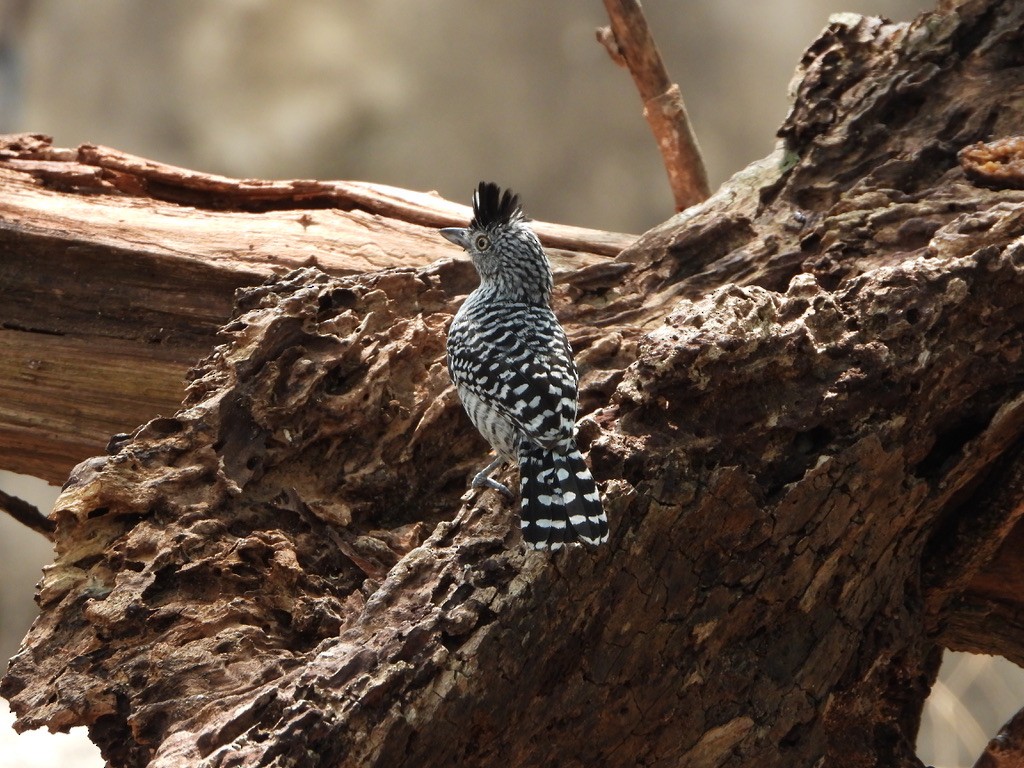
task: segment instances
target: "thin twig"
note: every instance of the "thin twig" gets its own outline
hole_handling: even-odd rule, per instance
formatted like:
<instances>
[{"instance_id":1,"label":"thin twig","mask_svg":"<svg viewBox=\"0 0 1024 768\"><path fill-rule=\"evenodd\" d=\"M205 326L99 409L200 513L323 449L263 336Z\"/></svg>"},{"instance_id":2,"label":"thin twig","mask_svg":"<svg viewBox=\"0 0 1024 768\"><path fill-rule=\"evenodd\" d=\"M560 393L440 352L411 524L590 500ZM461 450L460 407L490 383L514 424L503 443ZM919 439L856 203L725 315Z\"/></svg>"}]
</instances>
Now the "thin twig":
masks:
<instances>
[{"instance_id":1,"label":"thin twig","mask_svg":"<svg viewBox=\"0 0 1024 768\"><path fill-rule=\"evenodd\" d=\"M597 29L597 37L616 63L628 67L644 103L644 114L659 146L675 200L676 211L680 211L709 197L710 189L704 163L687 115L680 90L670 79L640 6L638 0L603 0L612 26Z\"/></svg>"},{"instance_id":2,"label":"thin twig","mask_svg":"<svg viewBox=\"0 0 1024 768\"><path fill-rule=\"evenodd\" d=\"M8 494L0 489L0 512L4 512L31 529L42 534L52 541L54 537L55 525L54 521L42 514L36 506L17 497Z\"/></svg>"}]
</instances>

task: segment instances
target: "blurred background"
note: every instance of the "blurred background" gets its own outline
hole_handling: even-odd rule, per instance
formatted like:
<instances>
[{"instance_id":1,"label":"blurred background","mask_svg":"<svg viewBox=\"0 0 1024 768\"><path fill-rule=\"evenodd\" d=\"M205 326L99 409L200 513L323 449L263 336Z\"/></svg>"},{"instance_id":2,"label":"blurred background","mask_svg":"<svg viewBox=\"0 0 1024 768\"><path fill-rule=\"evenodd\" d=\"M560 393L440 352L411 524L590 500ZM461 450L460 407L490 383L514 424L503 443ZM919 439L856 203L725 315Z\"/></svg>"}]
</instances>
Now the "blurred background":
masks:
<instances>
[{"instance_id":1,"label":"blurred background","mask_svg":"<svg viewBox=\"0 0 1024 768\"><path fill-rule=\"evenodd\" d=\"M429 4L412 0L173 0L149 3L132 0L0 0L0 133L26 131L51 134L59 146L100 143L167 163L238 177L356 179L437 192L463 203L479 179L491 179L520 191L533 218L637 234L672 215L672 197L629 73L613 64L594 38L594 28L607 23L601 2L435 0ZM714 186L771 150L788 106L787 87L802 54L835 12L857 12L906 21L935 4L924 0L648 0L644 8L672 78L680 84ZM923 761L947 768L972 765L985 743L1024 702L1024 671L1002 660L948 653L924 720L919 747ZM35 614L33 586L52 554L47 541L0 514L0 658L12 656ZM104 763L81 731L65 737L34 733L16 737L5 703L0 699L0 764L5 768L97 768ZM0 487L50 510L57 490L35 480L0 472Z\"/></svg>"}]
</instances>

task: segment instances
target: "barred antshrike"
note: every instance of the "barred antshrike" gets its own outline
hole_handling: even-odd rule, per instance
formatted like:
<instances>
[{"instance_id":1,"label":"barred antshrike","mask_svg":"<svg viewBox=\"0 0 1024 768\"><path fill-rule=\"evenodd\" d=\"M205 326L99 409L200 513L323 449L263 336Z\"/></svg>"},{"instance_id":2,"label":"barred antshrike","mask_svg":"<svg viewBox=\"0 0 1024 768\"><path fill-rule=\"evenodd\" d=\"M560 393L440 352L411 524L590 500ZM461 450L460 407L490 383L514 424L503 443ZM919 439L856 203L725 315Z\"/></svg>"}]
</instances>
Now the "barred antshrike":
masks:
<instances>
[{"instance_id":1,"label":"barred antshrike","mask_svg":"<svg viewBox=\"0 0 1024 768\"><path fill-rule=\"evenodd\" d=\"M491 183L481 182L473 195L473 218L468 227L441 229L441 235L470 253L481 284L471 293L454 318L447 339L448 368L469 417L498 454L494 461L476 475L472 486L494 488L511 497L511 491L488 475L505 461L518 463L520 471L522 537L530 548L554 550L576 540L595 545L608 541L608 528L598 489L575 441L578 376L567 337L551 309L552 275L546 254L520 208L518 196Z\"/></svg>"}]
</instances>

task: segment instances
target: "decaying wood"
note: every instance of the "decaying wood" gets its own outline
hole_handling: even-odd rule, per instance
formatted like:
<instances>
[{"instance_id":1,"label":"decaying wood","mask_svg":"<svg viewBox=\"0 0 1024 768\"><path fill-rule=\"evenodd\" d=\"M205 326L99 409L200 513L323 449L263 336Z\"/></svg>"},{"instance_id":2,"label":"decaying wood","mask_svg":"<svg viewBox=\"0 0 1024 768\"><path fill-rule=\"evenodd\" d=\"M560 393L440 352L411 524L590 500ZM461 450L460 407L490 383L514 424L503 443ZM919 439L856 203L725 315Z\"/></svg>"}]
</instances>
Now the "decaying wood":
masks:
<instances>
[{"instance_id":1,"label":"decaying wood","mask_svg":"<svg viewBox=\"0 0 1024 768\"><path fill-rule=\"evenodd\" d=\"M604 0L611 26L598 28L596 37L616 63L629 69L644 104L644 113L660 150L678 212L707 199L711 192L706 170L678 85L671 81L639 2L635 0Z\"/></svg>"},{"instance_id":2,"label":"decaying wood","mask_svg":"<svg viewBox=\"0 0 1024 768\"><path fill-rule=\"evenodd\" d=\"M580 439L604 491L613 533L609 546L544 555L521 550L513 510L494 492L462 496L487 447L462 415L443 367L445 324L474 279L464 262L438 258L405 267L329 275L311 265L242 289L216 348L192 371L183 406L111 442L109 454L77 466L55 508L57 559L40 584L41 613L1 685L24 728L86 726L113 766L586 766L683 765L712 766L913 766L916 728L943 646L1024 659L1022 451L1024 447L1024 190L967 178L957 152L977 142L1018 135L1024 103L1005 98L1024 89L1024 5L975 0L902 24L844 15L807 52L780 150L735 177L713 197L653 230L618 255L561 271L555 298L583 372ZM1022 761L1019 715L984 759ZM95 202L75 190L51 194L70 205ZM177 210L120 190L127 203ZM3 231L31 230L27 218Z\"/></svg>"},{"instance_id":3,"label":"decaying wood","mask_svg":"<svg viewBox=\"0 0 1024 768\"><path fill-rule=\"evenodd\" d=\"M7 136L0 144L0 374L5 386L0 412L0 466L60 484L77 461L103 451L111 434L128 431L157 414L172 415L182 400L185 373L215 344L217 330L230 316L234 291L302 266L316 266L333 275L358 274L391 267L420 267L454 256L457 249L435 233L437 228L466 222L469 209L430 195L363 183L306 181L244 181L192 172L87 144L75 150L56 148L43 136ZM536 228L554 252L559 271L602 263L636 238L540 222Z\"/></svg>"}]
</instances>

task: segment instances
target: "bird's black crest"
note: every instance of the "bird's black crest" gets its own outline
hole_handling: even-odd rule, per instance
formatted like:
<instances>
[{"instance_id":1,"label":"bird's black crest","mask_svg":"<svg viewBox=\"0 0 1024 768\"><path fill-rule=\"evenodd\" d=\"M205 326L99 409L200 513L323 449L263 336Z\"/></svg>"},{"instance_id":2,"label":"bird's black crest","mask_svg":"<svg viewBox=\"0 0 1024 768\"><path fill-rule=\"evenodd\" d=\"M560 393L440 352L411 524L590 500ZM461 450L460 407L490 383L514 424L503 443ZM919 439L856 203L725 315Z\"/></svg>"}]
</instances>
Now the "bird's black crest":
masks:
<instances>
[{"instance_id":1,"label":"bird's black crest","mask_svg":"<svg viewBox=\"0 0 1024 768\"><path fill-rule=\"evenodd\" d=\"M473 203L474 217L470 224L471 228L488 228L498 225L507 225L515 223L524 219L520 204L518 195L507 189L503 191L498 185L490 182L480 182L473 195Z\"/></svg>"}]
</instances>

